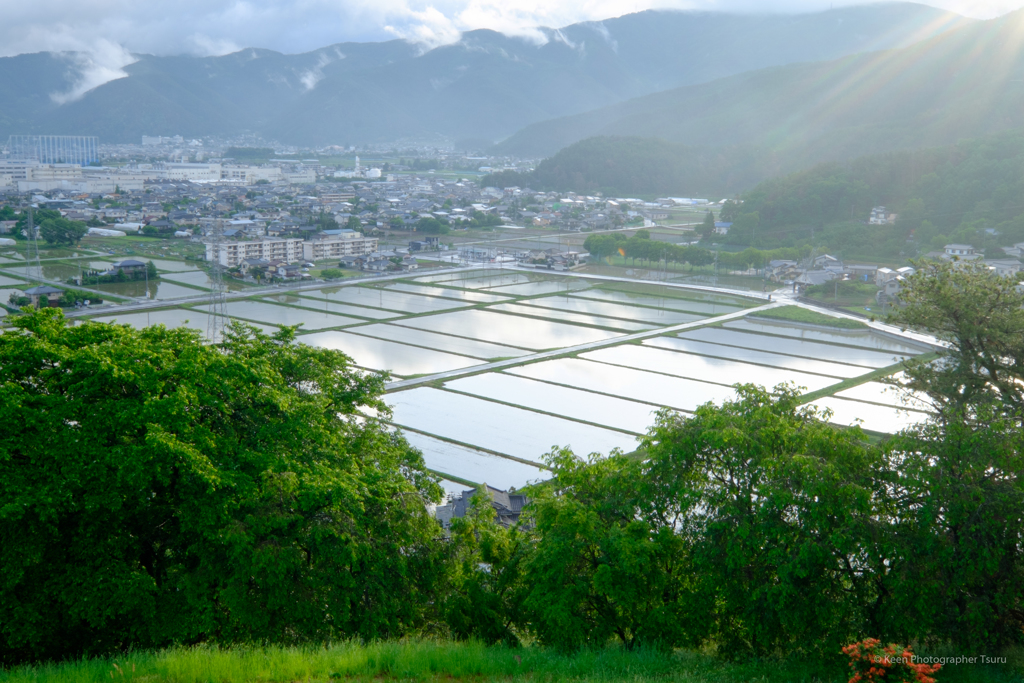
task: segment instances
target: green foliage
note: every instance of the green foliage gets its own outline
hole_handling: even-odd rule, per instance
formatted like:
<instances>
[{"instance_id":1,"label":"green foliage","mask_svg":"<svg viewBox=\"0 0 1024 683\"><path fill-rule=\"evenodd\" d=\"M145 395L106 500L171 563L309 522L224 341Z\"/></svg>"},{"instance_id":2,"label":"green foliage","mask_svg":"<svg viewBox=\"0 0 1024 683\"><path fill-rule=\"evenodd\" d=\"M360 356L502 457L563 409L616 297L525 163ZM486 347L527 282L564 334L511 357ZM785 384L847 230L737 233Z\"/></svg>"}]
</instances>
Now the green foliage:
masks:
<instances>
[{"instance_id":1,"label":"green foliage","mask_svg":"<svg viewBox=\"0 0 1024 683\"><path fill-rule=\"evenodd\" d=\"M571 191L583 194L603 193L615 196L627 196L657 194L696 196L731 193L749 187L769 174L770 156L747 146L704 149L666 142L659 139L635 137L592 137L568 146L543 161L530 173L504 171L484 176L480 181L482 186L508 187L518 186L541 190Z\"/></svg>"},{"instance_id":2,"label":"green foliage","mask_svg":"<svg viewBox=\"0 0 1024 683\"><path fill-rule=\"evenodd\" d=\"M901 293L902 307L892 316L895 323L927 328L948 343L938 362L908 367L906 384L926 396L938 415L931 423L904 432L885 446L890 481L882 488L886 513L879 521L891 535L890 556L881 588L896 598L877 615L898 635L913 639L936 633L967 649L1021 641L1024 630L1024 561L1019 534L1024 525L1023 393L1024 299L1012 278L999 278L978 264L923 264Z\"/></svg>"},{"instance_id":3,"label":"green foliage","mask_svg":"<svg viewBox=\"0 0 1024 683\"><path fill-rule=\"evenodd\" d=\"M345 276L343 271L338 268L326 268L321 271L321 277L328 280L341 279Z\"/></svg>"},{"instance_id":4,"label":"green foliage","mask_svg":"<svg viewBox=\"0 0 1024 683\"><path fill-rule=\"evenodd\" d=\"M448 234L450 230L446 221L442 221L433 217L422 217L415 223L417 232L421 232L427 234Z\"/></svg>"},{"instance_id":5,"label":"green foliage","mask_svg":"<svg viewBox=\"0 0 1024 683\"><path fill-rule=\"evenodd\" d=\"M564 650L601 646L611 638L618 638L629 650L640 645L669 648L692 642L708 606L695 588L695 576L685 549L684 535L677 533L676 523L683 523L671 491L645 485L650 468L643 462L616 452L607 457L594 456L584 460L565 450L553 452L546 461L552 469L552 482L534 489L531 515L539 541L526 566L527 591L523 605L541 642Z\"/></svg>"},{"instance_id":6,"label":"green foliage","mask_svg":"<svg viewBox=\"0 0 1024 683\"><path fill-rule=\"evenodd\" d=\"M784 306L763 311L758 311L755 316L761 318L775 319L827 326L842 329L863 329L867 327L865 323L847 318L840 318L797 306Z\"/></svg>"},{"instance_id":7,"label":"green foliage","mask_svg":"<svg viewBox=\"0 0 1024 683\"><path fill-rule=\"evenodd\" d=\"M821 421L813 409L799 406L799 391L781 386L774 393L749 385L739 387L739 399L719 406L704 405L688 418L664 411L643 444L650 468L641 481L646 490L664 492L672 518L685 542L685 558L693 577L695 602L685 607L699 629L692 634L715 642L723 653L764 655L775 651L836 650L863 627L859 604L869 593L869 580L848 563L858 552L859 518L870 511L870 489L864 480L871 462L871 453L861 442L858 430L838 429Z\"/></svg>"},{"instance_id":8,"label":"green foliage","mask_svg":"<svg viewBox=\"0 0 1024 683\"><path fill-rule=\"evenodd\" d=\"M75 245L88 233L88 228L83 222L70 220L63 218L48 218L39 222L39 235L50 245Z\"/></svg>"},{"instance_id":9,"label":"green foliage","mask_svg":"<svg viewBox=\"0 0 1024 683\"><path fill-rule=\"evenodd\" d=\"M815 241L843 254L872 257L910 256L940 248L949 241L972 244L978 248L1024 242L1024 209L1018 201L1024 190L1024 134L1008 133L964 142L949 147L869 156L842 163L831 163L764 182L743 195L744 204L723 208L722 216L756 211L760 219L759 235L763 244L774 245L815 237ZM867 226L869 211L879 204L898 214L897 225ZM753 232L733 226L729 234L740 244L752 244ZM998 235L989 234L985 229L994 229Z\"/></svg>"},{"instance_id":10,"label":"green foliage","mask_svg":"<svg viewBox=\"0 0 1024 683\"><path fill-rule=\"evenodd\" d=\"M59 211L50 209L33 209L32 212L33 225L38 229L43 221L51 219L55 220L58 219L64 220ZM29 210L22 210L18 215L16 224L13 236L18 239L24 239L30 237L27 230Z\"/></svg>"},{"instance_id":11,"label":"green foliage","mask_svg":"<svg viewBox=\"0 0 1024 683\"><path fill-rule=\"evenodd\" d=\"M451 520L451 533L454 549L450 589L443 604L443 615L454 636L461 639L473 639L490 644L502 643L512 647L520 645L519 633L529 629L521 607L525 590L522 563L532 550L533 537L527 529L510 529L497 524L495 512L490 499L478 493L473 499L466 517Z\"/></svg>"},{"instance_id":12,"label":"green foliage","mask_svg":"<svg viewBox=\"0 0 1024 683\"><path fill-rule=\"evenodd\" d=\"M714 261L714 257L708 250L693 246L686 246L651 240L649 231L639 229L633 237L628 238L620 232L589 235L584 242L584 248L593 256L600 258L616 255L631 259L652 262L662 260L674 263L688 263L692 266L704 266Z\"/></svg>"},{"instance_id":13,"label":"green foliage","mask_svg":"<svg viewBox=\"0 0 1024 683\"><path fill-rule=\"evenodd\" d=\"M234 326L221 348L205 344L196 331L88 323L72 327L52 308L8 319L11 327L0 334L0 410L6 422L0 437L0 661L8 663L183 642L293 641L398 637L421 625L443 571L436 523L427 515L424 502L441 496L434 479L425 473L421 456L401 438L361 418L361 407L388 412L380 398L385 376L357 373L343 354L296 344L290 327L270 338L247 326Z\"/></svg>"}]
</instances>

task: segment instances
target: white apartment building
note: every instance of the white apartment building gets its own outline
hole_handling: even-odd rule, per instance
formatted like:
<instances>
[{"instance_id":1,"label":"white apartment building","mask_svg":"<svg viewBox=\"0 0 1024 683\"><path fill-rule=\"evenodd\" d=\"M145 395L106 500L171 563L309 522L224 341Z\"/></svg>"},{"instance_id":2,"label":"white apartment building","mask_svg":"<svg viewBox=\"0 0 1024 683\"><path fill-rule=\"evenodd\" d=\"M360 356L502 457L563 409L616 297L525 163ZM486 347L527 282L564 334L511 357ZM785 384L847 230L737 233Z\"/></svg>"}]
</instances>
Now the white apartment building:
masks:
<instances>
[{"instance_id":1,"label":"white apartment building","mask_svg":"<svg viewBox=\"0 0 1024 683\"><path fill-rule=\"evenodd\" d=\"M290 263L300 260L303 256L303 240L298 238L289 238L285 239L264 239L248 241L222 241L219 247L219 255L214 252L218 249L214 244L206 243L206 258L208 262L218 262L226 268L233 268L239 266L243 260L250 259L278 260Z\"/></svg>"},{"instance_id":2,"label":"white apartment building","mask_svg":"<svg viewBox=\"0 0 1024 683\"><path fill-rule=\"evenodd\" d=\"M157 176L171 180L201 182L211 182L221 180L222 168L220 164L195 163L182 163L166 162L157 166Z\"/></svg>"},{"instance_id":3,"label":"white apartment building","mask_svg":"<svg viewBox=\"0 0 1024 683\"><path fill-rule=\"evenodd\" d=\"M326 235L319 239L304 242L302 246L303 258L307 261L315 261L329 259L338 259L345 256L355 256L368 254L377 251L378 245L378 238L364 237L353 231L347 231L337 235Z\"/></svg>"},{"instance_id":4,"label":"white apartment building","mask_svg":"<svg viewBox=\"0 0 1024 683\"><path fill-rule=\"evenodd\" d=\"M229 166L226 166L221 169L221 180L238 183L246 185L252 185L261 180L265 180L269 182L280 181L283 177L282 170L278 167Z\"/></svg>"}]
</instances>

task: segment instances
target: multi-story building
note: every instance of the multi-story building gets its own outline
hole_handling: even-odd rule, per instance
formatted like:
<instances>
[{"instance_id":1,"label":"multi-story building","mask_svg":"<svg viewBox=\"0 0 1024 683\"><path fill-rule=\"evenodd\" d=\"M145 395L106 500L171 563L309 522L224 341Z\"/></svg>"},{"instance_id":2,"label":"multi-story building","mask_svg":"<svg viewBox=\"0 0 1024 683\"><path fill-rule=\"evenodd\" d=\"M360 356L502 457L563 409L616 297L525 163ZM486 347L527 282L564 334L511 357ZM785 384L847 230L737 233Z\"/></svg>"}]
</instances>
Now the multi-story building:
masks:
<instances>
[{"instance_id":1,"label":"multi-story building","mask_svg":"<svg viewBox=\"0 0 1024 683\"><path fill-rule=\"evenodd\" d=\"M98 149L98 138L94 136L21 135L11 135L8 142L9 158L20 160L34 160L44 164L74 164L82 166L99 160Z\"/></svg>"},{"instance_id":2,"label":"multi-story building","mask_svg":"<svg viewBox=\"0 0 1024 683\"><path fill-rule=\"evenodd\" d=\"M234 268L240 265L243 260L249 259L278 260L290 263L303 258L303 239L285 238L287 239L263 239L247 241L223 241L218 245L211 243L206 243L206 259L210 262L218 262L226 268Z\"/></svg>"},{"instance_id":3,"label":"multi-story building","mask_svg":"<svg viewBox=\"0 0 1024 683\"><path fill-rule=\"evenodd\" d=\"M303 256L306 261L315 261L327 259L338 259L345 256L354 256L367 254L375 252L378 246L378 238L364 237L353 230L343 230L336 234L328 234L322 233L302 244Z\"/></svg>"}]
</instances>

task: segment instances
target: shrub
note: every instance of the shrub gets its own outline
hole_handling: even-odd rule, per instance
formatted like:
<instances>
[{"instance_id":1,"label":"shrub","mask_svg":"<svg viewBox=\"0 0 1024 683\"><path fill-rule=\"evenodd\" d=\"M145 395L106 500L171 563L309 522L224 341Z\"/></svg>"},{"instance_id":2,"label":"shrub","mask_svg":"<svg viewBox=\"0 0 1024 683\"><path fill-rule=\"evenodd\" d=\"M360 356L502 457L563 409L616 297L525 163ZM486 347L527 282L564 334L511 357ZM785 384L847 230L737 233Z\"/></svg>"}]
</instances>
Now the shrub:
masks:
<instances>
[{"instance_id":1,"label":"shrub","mask_svg":"<svg viewBox=\"0 0 1024 683\"><path fill-rule=\"evenodd\" d=\"M843 652L851 658L850 667L854 674L848 683L874 683L878 682L891 683L935 683L935 679L929 675L938 671L942 665L938 664L913 663L915 656L910 648L895 644L891 644L883 647L878 639L869 638L849 645L843 648Z\"/></svg>"}]
</instances>

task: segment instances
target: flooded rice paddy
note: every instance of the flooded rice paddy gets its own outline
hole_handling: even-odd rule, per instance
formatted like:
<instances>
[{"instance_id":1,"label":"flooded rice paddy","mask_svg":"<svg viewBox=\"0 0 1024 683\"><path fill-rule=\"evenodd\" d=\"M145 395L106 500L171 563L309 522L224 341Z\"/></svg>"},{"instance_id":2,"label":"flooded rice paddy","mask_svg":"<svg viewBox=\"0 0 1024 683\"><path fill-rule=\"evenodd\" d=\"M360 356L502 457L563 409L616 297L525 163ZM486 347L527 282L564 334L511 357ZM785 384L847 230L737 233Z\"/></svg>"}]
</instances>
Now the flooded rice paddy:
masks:
<instances>
[{"instance_id":1,"label":"flooded rice paddy","mask_svg":"<svg viewBox=\"0 0 1024 683\"><path fill-rule=\"evenodd\" d=\"M920 400L904 406L897 392L868 374L930 350L922 344L869 330L839 330L745 317L716 324L716 317L760 304L759 299L646 283L614 282L543 273L478 269L355 285L253 291L253 298L228 300L227 314L271 333L280 325L298 325L301 343L345 351L359 368L392 372L395 381L385 399L394 407L393 423L424 456L428 468L442 476L444 489L458 492L468 487L456 479L505 489L549 476L538 464L553 446L569 446L579 454L633 449L662 407L686 413L709 401L718 404L736 397L734 383L754 383L769 387L785 382L837 394L814 400L813 406L832 409L835 424L857 424L873 432L892 433L928 417ZM208 275L195 264L163 259L154 261L163 276L154 283L124 283L94 287L122 297L189 298L188 306L154 311L106 310L95 320L123 322L139 328L158 323L207 331L208 321ZM0 273L0 294L32 285ZM52 262L48 272L78 274L79 263ZM835 385L858 377L865 382L842 391ZM694 326L676 334L663 329L684 323ZM105 266L106 261L82 261L81 267ZM619 341L628 334L639 339Z\"/></svg>"}]
</instances>

